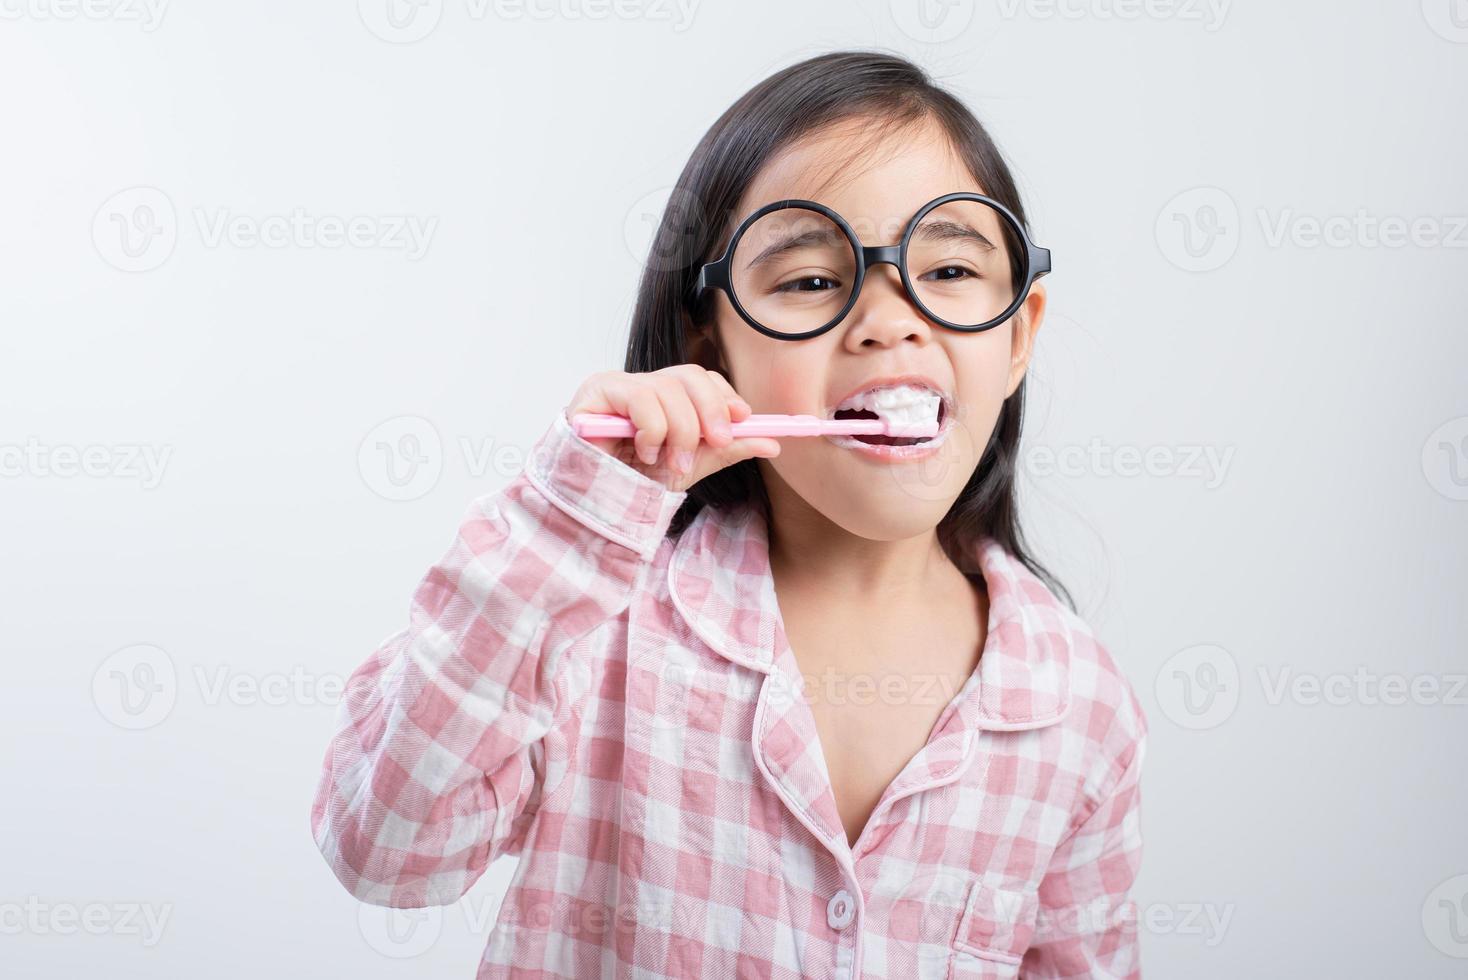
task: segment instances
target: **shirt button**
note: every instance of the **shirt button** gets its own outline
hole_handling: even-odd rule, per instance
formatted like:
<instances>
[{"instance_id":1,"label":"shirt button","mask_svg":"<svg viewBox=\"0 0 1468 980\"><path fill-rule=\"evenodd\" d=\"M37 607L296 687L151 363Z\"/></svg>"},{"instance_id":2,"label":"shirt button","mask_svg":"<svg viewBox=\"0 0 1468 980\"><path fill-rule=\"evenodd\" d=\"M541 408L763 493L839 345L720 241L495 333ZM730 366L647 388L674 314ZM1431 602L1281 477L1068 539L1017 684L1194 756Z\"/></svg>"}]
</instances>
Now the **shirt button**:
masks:
<instances>
[{"instance_id":1,"label":"shirt button","mask_svg":"<svg viewBox=\"0 0 1468 980\"><path fill-rule=\"evenodd\" d=\"M854 902L851 895L844 888L837 891L828 903L827 909L828 915L828 923L831 928L839 930L844 928L851 923L854 917Z\"/></svg>"}]
</instances>

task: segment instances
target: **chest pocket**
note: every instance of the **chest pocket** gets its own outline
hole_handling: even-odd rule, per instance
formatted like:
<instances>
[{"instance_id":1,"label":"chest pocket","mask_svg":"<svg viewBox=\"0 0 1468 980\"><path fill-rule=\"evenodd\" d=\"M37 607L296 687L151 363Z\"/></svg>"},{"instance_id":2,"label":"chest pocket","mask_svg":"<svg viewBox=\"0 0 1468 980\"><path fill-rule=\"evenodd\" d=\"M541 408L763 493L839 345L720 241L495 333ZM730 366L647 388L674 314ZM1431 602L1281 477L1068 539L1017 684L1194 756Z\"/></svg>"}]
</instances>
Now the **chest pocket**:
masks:
<instances>
[{"instance_id":1,"label":"chest pocket","mask_svg":"<svg viewBox=\"0 0 1468 980\"><path fill-rule=\"evenodd\" d=\"M1000 888L979 879L972 884L953 941L949 980L993 980L1017 977L1021 961L1033 934L1039 906L1037 894L1032 891Z\"/></svg>"}]
</instances>

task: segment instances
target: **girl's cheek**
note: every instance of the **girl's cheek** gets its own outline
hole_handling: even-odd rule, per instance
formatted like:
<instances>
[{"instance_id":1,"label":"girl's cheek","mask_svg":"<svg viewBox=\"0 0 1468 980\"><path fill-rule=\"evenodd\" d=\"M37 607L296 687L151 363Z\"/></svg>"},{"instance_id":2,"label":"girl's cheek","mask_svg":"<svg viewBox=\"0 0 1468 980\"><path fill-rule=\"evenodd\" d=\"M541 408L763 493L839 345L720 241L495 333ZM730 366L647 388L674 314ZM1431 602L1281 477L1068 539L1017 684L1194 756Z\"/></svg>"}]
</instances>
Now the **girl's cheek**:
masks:
<instances>
[{"instance_id":1,"label":"girl's cheek","mask_svg":"<svg viewBox=\"0 0 1468 980\"><path fill-rule=\"evenodd\" d=\"M818 351L805 343L794 343L759 337L762 342L742 363L740 393L760 413L818 414L823 405L826 393L823 386L828 373Z\"/></svg>"},{"instance_id":2,"label":"girl's cheek","mask_svg":"<svg viewBox=\"0 0 1468 980\"><path fill-rule=\"evenodd\" d=\"M774 411L792 414L818 414L823 394L819 386L824 372L795 370L786 365L784 371L771 375L771 404L778 406Z\"/></svg>"}]
</instances>

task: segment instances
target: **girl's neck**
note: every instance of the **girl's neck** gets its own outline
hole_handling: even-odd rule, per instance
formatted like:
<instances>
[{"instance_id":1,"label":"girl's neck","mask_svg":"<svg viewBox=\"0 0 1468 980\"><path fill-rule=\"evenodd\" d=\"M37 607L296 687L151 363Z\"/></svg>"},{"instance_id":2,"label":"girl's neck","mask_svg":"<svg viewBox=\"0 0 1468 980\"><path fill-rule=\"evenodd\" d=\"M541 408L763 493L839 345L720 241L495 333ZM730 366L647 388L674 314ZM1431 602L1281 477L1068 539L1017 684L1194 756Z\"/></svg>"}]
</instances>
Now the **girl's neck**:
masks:
<instances>
[{"instance_id":1,"label":"girl's neck","mask_svg":"<svg viewBox=\"0 0 1468 980\"><path fill-rule=\"evenodd\" d=\"M943 595L957 583L966 581L944 551L933 528L911 538L886 541L871 540L849 532L820 513L786 487L775 487L767 480L771 507L771 525L768 530L771 570L782 589L829 597L868 601L875 595L887 602Z\"/></svg>"}]
</instances>

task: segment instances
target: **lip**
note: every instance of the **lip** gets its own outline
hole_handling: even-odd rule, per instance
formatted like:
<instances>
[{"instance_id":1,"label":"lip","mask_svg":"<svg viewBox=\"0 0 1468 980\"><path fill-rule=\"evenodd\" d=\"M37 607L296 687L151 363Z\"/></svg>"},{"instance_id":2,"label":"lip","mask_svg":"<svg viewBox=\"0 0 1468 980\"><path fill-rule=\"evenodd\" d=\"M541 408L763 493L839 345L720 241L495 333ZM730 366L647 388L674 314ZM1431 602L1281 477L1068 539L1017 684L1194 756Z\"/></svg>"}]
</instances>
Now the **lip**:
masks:
<instances>
[{"instance_id":1,"label":"lip","mask_svg":"<svg viewBox=\"0 0 1468 980\"><path fill-rule=\"evenodd\" d=\"M907 446L890 446L869 444L847 435L829 435L822 438L839 447L853 450L877 461L892 463L918 460L934 455L941 447L954 423L955 415L952 397L945 388L929 376L918 374L904 374L869 379L842 396L826 412L827 419L834 417L836 407L858 394L870 390L907 384L929 388L940 396L943 406L943 418L936 436L924 443Z\"/></svg>"}]
</instances>

